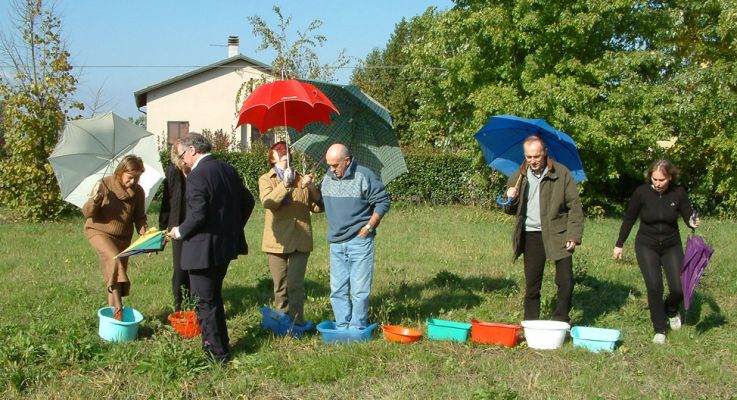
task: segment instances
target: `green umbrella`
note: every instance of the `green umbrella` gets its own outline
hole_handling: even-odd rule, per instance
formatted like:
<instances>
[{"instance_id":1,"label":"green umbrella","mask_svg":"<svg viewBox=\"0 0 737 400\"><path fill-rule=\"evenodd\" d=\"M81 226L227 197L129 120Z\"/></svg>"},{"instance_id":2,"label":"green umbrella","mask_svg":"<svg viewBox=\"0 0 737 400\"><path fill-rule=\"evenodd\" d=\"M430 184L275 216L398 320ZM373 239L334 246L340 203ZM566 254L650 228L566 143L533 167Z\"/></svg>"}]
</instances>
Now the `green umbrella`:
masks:
<instances>
[{"instance_id":1,"label":"green umbrella","mask_svg":"<svg viewBox=\"0 0 737 400\"><path fill-rule=\"evenodd\" d=\"M354 159L361 165L373 171L386 184L396 177L408 171L404 158L401 152L388 110L354 85L342 85L317 81L302 80L315 86L323 92L339 110L340 115L333 115L331 125L319 124L310 124L304 129L305 135L292 144L292 148L299 150L315 160L320 160L321 165L327 168L323 158L329 146L335 143L341 143L348 146Z\"/></svg>"}]
</instances>

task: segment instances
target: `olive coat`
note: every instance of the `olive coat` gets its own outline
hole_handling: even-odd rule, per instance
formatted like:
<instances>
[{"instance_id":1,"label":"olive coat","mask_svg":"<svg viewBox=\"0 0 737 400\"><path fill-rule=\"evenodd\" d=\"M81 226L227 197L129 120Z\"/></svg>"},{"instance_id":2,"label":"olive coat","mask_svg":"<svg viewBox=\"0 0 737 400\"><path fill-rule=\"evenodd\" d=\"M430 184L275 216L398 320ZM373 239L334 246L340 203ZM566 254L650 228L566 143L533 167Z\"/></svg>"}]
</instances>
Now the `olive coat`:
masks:
<instances>
[{"instance_id":1,"label":"olive coat","mask_svg":"<svg viewBox=\"0 0 737 400\"><path fill-rule=\"evenodd\" d=\"M584 216L580 199L575 182L569 170L564 166L548 157L547 162L548 171L541 182L540 191L540 214L542 229L542 237L547 260L556 261L572 255L572 251L566 249L566 241L573 241L577 244L581 243L583 234ZM515 226L512 239L514 259L518 258L524 251L523 235L525 227L528 183L526 173L528 166L526 161L516 173L509 178L508 187L514 186L522 174L517 197L509 204L504 207L504 211L508 214L516 216Z\"/></svg>"}]
</instances>

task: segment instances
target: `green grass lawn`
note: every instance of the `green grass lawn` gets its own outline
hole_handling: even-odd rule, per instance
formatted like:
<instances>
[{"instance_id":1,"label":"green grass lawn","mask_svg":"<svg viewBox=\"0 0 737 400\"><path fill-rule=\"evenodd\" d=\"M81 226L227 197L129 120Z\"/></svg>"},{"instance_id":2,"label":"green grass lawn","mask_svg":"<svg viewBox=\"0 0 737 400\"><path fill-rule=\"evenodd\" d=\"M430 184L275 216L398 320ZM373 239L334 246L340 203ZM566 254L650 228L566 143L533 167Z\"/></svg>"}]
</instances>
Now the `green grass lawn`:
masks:
<instances>
[{"instance_id":1,"label":"green grass lawn","mask_svg":"<svg viewBox=\"0 0 737 400\"><path fill-rule=\"evenodd\" d=\"M387 341L377 332L371 342L346 345L323 344L317 334L300 340L261 332L259 307L270 302L272 286L265 255L259 249L264 214L258 206L246 231L252 253L233 262L225 281L224 294L234 361L225 368L206 362L200 350L200 339L181 340L166 321L170 308L171 253L131 257L132 292L126 303L145 314L138 341L109 345L97 337L97 309L107 304L96 256L83 235L81 216L55 224L12 223L0 218L0 387L4 398L467 398L479 399L546 398L675 398L700 399L733 398L737 392L737 346L734 332L737 309L737 249L732 245L737 229L732 221L704 220L700 232L716 250L681 331L669 333L667 346L653 345L644 285L632 251L633 233L625 248L626 261L617 263L610 258L620 221L612 219L587 220L583 243L573 256L576 279L572 317L574 324L621 329L623 340L614 353L593 354L566 343L561 350L539 351L521 345L513 348L423 340L406 346ZM519 323L522 317L523 278L521 261L511 263L511 218L499 212L468 207L399 206L390 212L379 229L374 287L371 300L371 321L406 325L426 331L424 322L429 316L465 322L472 318L503 323ZM306 318L315 321L330 319L328 246L324 238L326 223L323 214L314 217L315 249L308 264ZM555 295L552 268L548 268L543 286L543 318L549 316Z\"/></svg>"}]
</instances>

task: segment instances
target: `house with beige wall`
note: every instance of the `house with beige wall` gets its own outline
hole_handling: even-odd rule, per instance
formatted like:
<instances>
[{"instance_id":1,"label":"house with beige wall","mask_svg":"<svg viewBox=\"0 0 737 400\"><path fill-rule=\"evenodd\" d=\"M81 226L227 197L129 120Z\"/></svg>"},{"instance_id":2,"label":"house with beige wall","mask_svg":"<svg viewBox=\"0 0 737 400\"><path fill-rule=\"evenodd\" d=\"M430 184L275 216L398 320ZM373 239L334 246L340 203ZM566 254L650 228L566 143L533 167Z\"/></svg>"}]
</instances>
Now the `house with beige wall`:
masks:
<instances>
[{"instance_id":1,"label":"house with beige wall","mask_svg":"<svg viewBox=\"0 0 737 400\"><path fill-rule=\"evenodd\" d=\"M237 113L244 98L236 99L239 89L249 80L272 79L272 68L268 65L240 54L238 47L238 37L231 36L228 40L228 58L146 87L135 92L134 95L137 107L146 114L146 129L158 137L158 143L170 143L189 132L216 131L220 129L229 135L234 146L250 147L251 141L263 139L256 129L247 124L236 128Z\"/></svg>"}]
</instances>

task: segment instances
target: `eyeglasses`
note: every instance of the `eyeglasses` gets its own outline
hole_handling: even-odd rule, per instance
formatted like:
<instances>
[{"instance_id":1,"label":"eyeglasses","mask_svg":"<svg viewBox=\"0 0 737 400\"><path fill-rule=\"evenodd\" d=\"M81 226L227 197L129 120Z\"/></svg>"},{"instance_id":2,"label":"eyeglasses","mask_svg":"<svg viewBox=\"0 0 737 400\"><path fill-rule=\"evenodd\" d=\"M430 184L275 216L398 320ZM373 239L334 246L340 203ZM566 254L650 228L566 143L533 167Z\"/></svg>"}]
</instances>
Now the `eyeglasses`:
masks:
<instances>
[{"instance_id":1,"label":"eyeglasses","mask_svg":"<svg viewBox=\"0 0 737 400\"><path fill-rule=\"evenodd\" d=\"M181 160L183 160L183 155L187 152L188 148L188 146L184 151L180 152L182 153L178 155L178 158Z\"/></svg>"}]
</instances>

